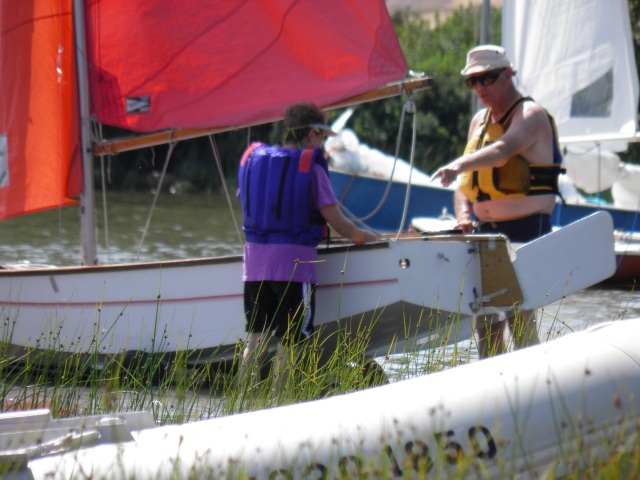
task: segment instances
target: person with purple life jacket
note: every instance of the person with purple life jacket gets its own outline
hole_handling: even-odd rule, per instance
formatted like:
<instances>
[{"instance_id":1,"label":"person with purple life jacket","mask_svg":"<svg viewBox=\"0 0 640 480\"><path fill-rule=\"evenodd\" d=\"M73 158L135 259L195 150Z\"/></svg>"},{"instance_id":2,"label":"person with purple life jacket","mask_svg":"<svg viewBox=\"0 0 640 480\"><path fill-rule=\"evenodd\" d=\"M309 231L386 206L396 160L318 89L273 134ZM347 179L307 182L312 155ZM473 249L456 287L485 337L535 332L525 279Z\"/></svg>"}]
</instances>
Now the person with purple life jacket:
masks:
<instances>
[{"instance_id":1,"label":"person with purple life jacket","mask_svg":"<svg viewBox=\"0 0 640 480\"><path fill-rule=\"evenodd\" d=\"M292 348L301 346L314 330L315 293L317 282L317 246L326 236L328 226L340 235L359 245L377 240L377 236L359 229L341 213L330 182L327 162L322 147L325 139L335 134L327 124L325 114L313 104L299 103L287 108L284 118L283 146L254 143L244 152L239 169L239 193L243 216L243 227L246 237L243 277L247 339L244 350L241 374L251 373L255 384L266 353L264 345L272 333L278 341L274 377L280 377L280 383L287 380L281 375L286 358L291 358Z\"/></svg>"}]
</instances>

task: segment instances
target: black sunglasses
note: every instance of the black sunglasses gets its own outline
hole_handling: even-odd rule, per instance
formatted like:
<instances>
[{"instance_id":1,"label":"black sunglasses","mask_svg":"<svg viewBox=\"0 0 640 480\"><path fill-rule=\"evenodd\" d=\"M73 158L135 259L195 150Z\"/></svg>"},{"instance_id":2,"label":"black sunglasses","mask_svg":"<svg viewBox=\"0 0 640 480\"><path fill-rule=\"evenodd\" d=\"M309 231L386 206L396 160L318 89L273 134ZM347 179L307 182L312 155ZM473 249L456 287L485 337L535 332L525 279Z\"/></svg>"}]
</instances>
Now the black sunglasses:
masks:
<instances>
[{"instance_id":1,"label":"black sunglasses","mask_svg":"<svg viewBox=\"0 0 640 480\"><path fill-rule=\"evenodd\" d=\"M498 69L486 73L482 75L469 77L465 81L469 88L473 88L477 82L484 86L490 86L494 84L500 76L506 69Z\"/></svg>"}]
</instances>

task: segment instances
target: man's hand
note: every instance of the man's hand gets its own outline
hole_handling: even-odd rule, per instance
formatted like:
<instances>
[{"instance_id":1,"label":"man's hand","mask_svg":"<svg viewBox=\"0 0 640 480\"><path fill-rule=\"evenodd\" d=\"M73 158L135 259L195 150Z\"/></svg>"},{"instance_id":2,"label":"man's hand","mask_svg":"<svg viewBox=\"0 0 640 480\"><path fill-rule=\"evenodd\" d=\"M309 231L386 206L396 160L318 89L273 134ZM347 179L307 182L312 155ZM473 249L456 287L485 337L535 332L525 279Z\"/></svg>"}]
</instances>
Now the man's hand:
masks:
<instances>
[{"instance_id":1,"label":"man's hand","mask_svg":"<svg viewBox=\"0 0 640 480\"><path fill-rule=\"evenodd\" d=\"M438 169L431 178L432 182L440 179L442 186L447 187L453 183L456 179L459 173L459 168L453 161L452 163Z\"/></svg>"},{"instance_id":2,"label":"man's hand","mask_svg":"<svg viewBox=\"0 0 640 480\"><path fill-rule=\"evenodd\" d=\"M462 230L463 234L469 234L473 233L474 227L474 225L472 221L462 221L464 222L460 222L455 226L455 230L456 229Z\"/></svg>"}]
</instances>

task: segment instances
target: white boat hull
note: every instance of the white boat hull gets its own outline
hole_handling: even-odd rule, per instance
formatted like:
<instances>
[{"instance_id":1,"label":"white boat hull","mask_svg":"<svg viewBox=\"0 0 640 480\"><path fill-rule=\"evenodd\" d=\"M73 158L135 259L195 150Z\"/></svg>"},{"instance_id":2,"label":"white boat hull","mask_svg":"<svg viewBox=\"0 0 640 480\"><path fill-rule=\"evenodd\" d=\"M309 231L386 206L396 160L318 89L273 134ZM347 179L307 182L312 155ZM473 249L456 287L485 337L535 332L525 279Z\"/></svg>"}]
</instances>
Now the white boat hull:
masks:
<instances>
[{"instance_id":1,"label":"white boat hull","mask_svg":"<svg viewBox=\"0 0 640 480\"><path fill-rule=\"evenodd\" d=\"M158 352L198 351L198 361L219 360L233 356L236 343L244 337L242 261L237 257L126 265L0 271L2 325L1 338L17 347L72 353L116 354L131 351ZM465 319L484 307L483 298L493 293L483 291L483 263L478 250L479 241L491 244L507 241L503 237L489 236L428 237L415 236L361 247L343 246L320 249L315 325L329 333L349 324L371 326L369 355L387 354L391 342L418 341L418 336L431 332L441 344L468 338L471 326ZM610 217L605 214L597 214L558 232L523 246L512 263L524 292L523 306L529 308L543 306L610 276L614 266ZM593 241L577 249L572 244L576 235L589 235ZM505 310L513 307L513 300L509 298L491 308ZM556 253L546 269L549 247ZM572 256L564 252L570 244ZM582 274L570 277L577 268Z\"/></svg>"},{"instance_id":2,"label":"white boat hull","mask_svg":"<svg viewBox=\"0 0 640 480\"><path fill-rule=\"evenodd\" d=\"M606 324L541 345L410 380L323 400L180 425L146 429L142 418L111 416L111 431L106 422L90 418L71 427L72 420L51 420L45 411L27 415L12 414L0 420L4 433L0 439L5 454L13 452L15 478L49 479L94 478L235 478L242 472L249 478L422 478L426 476L465 478L533 478L574 473L595 458L604 458L624 450L627 441L637 434L637 421L640 410L640 318ZM34 442L51 444L56 435L73 432L85 448L38 459L27 448ZM132 433L122 432L123 424L129 422Z\"/></svg>"},{"instance_id":3,"label":"white boat hull","mask_svg":"<svg viewBox=\"0 0 640 480\"><path fill-rule=\"evenodd\" d=\"M5 292L2 300L3 338L10 340L11 345L60 351L114 354L133 350L174 352L186 350L204 351L217 358L233 355L235 343L244 338L242 259L237 257L141 264L17 271L0 271L0 291ZM394 336L401 341L405 328L409 334L423 317L445 318L451 311L459 312L456 293L452 302L441 292L458 292L466 277L468 285L474 284L478 271L475 265L465 270L472 257L465 242L434 244L418 240L409 242L393 242L358 248L339 247L321 251L319 269L320 283L317 293L316 326L332 328L339 320L353 320L364 325L376 323L376 330L385 330L385 341L375 345L382 347ZM437 259L438 254L458 259L454 264ZM411 264L411 268L401 268L398 261L405 257ZM428 272L440 271L436 281L428 279Z\"/></svg>"}]
</instances>

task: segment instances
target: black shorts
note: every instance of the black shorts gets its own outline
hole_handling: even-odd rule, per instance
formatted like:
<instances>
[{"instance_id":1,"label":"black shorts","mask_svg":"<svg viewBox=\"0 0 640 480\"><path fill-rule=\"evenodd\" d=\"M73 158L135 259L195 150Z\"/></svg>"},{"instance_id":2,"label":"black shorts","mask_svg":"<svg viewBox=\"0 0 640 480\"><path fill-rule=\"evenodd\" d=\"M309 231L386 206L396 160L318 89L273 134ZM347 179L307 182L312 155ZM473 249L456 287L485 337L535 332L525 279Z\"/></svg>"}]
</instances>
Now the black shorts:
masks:
<instances>
[{"instance_id":1,"label":"black shorts","mask_svg":"<svg viewBox=\"0 0 640 480\"><path fill-rule=\"evenodd\" d=\"M249 281L244 283L244 304L246 316L246 331L250 333L260 333L275 330L275 336L284 344L292 345L298 343L308 337L314 330L313 322L315 307L315 285L308 283L281 281Z\"/></svg>"},{"instance_id":2,"label":"black shorts","mask_svg":"<svg viewBox=\"0 0 640 480\"><path fill-rule=\"evenodd\" d=\"M528 242L534 239L551 232L551 228L550 215L542 213L532 215L514 220L495 222L480 222L475 228L474 233L500 233L506 235L511 242Z\"/></svg>"}]
</instances>

